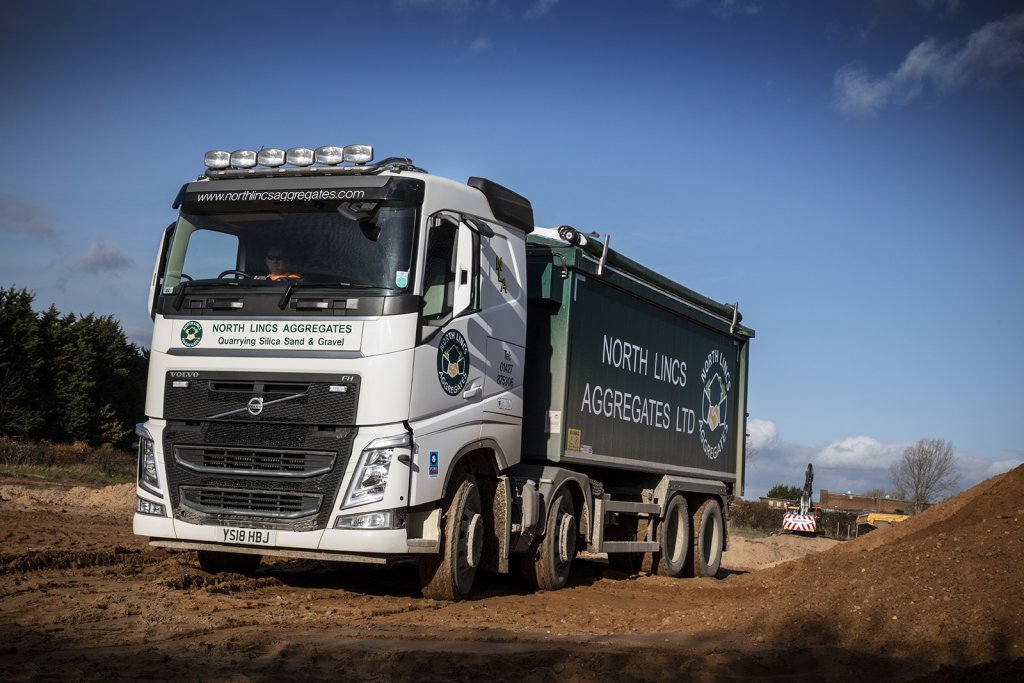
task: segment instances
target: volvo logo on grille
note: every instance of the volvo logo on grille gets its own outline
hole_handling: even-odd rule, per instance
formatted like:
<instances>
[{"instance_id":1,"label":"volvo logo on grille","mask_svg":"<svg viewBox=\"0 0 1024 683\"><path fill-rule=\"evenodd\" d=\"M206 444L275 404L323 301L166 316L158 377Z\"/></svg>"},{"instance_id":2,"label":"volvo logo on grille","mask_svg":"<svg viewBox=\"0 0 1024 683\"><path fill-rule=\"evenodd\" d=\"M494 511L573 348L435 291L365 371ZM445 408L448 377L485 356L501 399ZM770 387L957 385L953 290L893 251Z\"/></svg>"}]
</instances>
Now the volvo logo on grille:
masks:
<instances>
[{"instance_id":1,"label":"volvo logo on grille","mask_svg":"<svg viewBox=\"0 0 1024 683\"><path fill-rule=\"evenodd\" d=\"M264 403L264 399L261 397L254 397L248 402L247 411L254 416L258 416L263 411Z\"/></svg>"}]
</instances>

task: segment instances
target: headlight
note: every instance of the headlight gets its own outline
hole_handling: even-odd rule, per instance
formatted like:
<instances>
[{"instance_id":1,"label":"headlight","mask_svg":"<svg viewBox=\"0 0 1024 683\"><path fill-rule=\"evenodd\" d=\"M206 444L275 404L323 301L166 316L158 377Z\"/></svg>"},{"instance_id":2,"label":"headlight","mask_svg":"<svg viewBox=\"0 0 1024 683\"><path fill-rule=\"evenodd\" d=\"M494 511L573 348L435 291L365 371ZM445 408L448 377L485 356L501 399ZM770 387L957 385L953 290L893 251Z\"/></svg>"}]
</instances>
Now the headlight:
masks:
<instances>
[{"instance_id":1,"label":"headlight","mask_svg":"<svg viewBox=\"0 0 1024 683\"><path fill-rule=\"evenodd\" d=\"M403 435L374 440L364 449L345 498L342 508L346 508L380 501L384 498L384 494L392 462L398 456L396 449L407 448L411 445L410 435Z\"/></svg>"},{"instance_id":2,"label":"headlight","mask_svg":"<svg viewBox=\"0 0 1024 683\"><path fill-rule=\"evenodd\" d=\"M140 438L138 456L138 482L141 487L161 497L162 493L155 454L155 444L148 430L139 425L135 431Z\"/></svg>"}]
</instances>

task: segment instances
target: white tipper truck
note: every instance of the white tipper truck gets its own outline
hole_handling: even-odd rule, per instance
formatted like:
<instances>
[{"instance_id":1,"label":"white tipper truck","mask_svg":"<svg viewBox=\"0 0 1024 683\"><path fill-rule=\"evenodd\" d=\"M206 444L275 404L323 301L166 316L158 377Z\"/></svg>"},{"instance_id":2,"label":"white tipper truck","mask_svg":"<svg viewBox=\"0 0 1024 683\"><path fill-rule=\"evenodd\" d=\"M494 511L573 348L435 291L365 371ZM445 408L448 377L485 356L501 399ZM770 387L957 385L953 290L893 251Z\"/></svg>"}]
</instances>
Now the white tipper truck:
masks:
<instances>
[{"instance_id":1,"label":"white tipper truck","mask_svg":"<svg viewBox=\"0 0 1024 683\"><path fill-rule=\"evenodd\" d=\"M334 147L207 152L203 175L182 187L173 206L180 212L161 239L151 284L153 333L144 422L138 426L139 462L134 531L156 546L197 551L200 566L208 572L254 572L264 556L378 563L418 560L423 596L453 601L469 594L477 571L518 572L535 588L562 588L578 551L604 552L615 565L679 576L716 574L727 542L726 500L743 492L748 344L754 332L742 324L737 305L716 303L610 250L608 240L567 227L535 230L531 202L496 183L474 176L465 184L429 174L403 157L374 162L372 147Z\"/></svg>"}]
</instances>

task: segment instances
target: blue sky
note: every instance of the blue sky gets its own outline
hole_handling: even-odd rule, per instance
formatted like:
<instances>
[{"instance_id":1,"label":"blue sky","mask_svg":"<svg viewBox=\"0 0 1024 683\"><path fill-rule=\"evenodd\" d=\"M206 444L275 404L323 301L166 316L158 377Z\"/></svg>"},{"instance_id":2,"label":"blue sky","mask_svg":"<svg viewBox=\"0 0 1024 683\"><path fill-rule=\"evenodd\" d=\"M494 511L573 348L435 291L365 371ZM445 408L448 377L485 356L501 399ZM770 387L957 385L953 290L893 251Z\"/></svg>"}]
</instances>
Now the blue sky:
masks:
<instances>
[{"instance_id":1,"label":"blue sky","mask_svg":"<svg viewBox=\"0 0 1024 683\"><path fill-rule=\"evenodd\" d=\"M965 486L1024 461L1021 337L1024 330L1024 5L947 1L805 2L662 0L628 3L569 0L393 0L386 2L6 2L0 6L0 145L0 251L6 271L0 285L32 288L40 309L54 303L63 312L114 314L136 341L148 346L147 285L160 231L175 217L170 205L180 185L200 174L205 150L366 143L450 177L486 176L531 198L539 226L569 225L610 234L612 247L692 288L739 307L758 335L752 346L749 409L756 456L749 467L748 498L776 483L801 484L807 462L815 463L817 488L860 491L889 485L888 466L918 438L947 438L957 448Z\"/></svg>"}]
</instances>

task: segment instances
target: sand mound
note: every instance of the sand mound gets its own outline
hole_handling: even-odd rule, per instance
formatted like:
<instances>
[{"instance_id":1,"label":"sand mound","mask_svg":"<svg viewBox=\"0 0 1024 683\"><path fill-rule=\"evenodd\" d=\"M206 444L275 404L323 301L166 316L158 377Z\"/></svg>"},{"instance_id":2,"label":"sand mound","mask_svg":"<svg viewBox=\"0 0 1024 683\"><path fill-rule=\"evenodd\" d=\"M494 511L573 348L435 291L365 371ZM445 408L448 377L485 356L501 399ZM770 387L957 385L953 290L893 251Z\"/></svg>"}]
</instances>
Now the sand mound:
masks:
<instances>
[{"instance_id":1,"label":"sand mound","mask_svg":"<svg viewBox=\"0 0 1024 683\"><path fill-rule=\"evenodd\" d=\"M131 515L134 511L135 485L128 483L101 487L75 486L70 488L56 487L52 485L44 486L27 486L23 484L7 485L0 485L0 506L12 509L27 510L72 508L77 512L100 514Z\"/></svg>"},{"instance_id":2,"label":"sand mound","mask_svg":"<svg viewBox=\"0 0 1024 683\"><path fill-rule=\"evenodd\" d=\"M984 482L900 525L881 530L828 551L740 578L767 590L782 608L765 615L765 628L820 644L841 644L852 647L869 645L881 653L919 657L939 647L949 652L950 660L968 663L1024 656L1024 575L1021 570L1024 543L1024 466Z\"/></svg>"}]
</instances>

